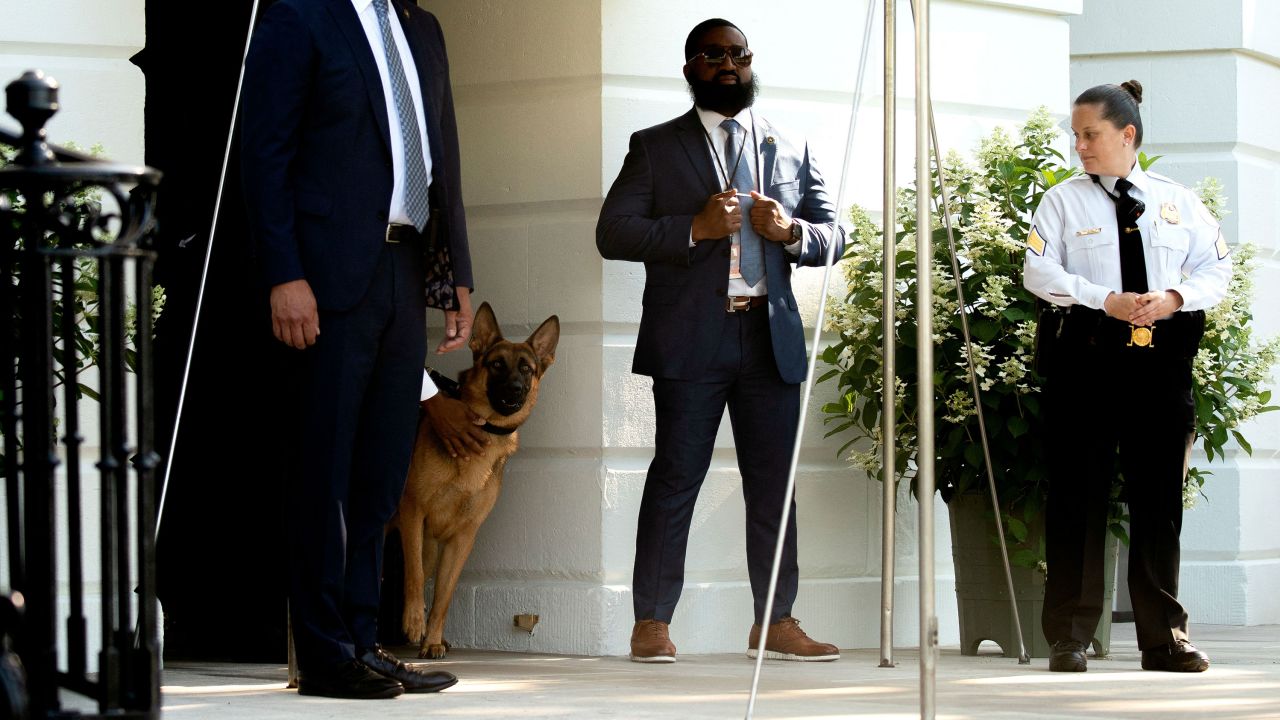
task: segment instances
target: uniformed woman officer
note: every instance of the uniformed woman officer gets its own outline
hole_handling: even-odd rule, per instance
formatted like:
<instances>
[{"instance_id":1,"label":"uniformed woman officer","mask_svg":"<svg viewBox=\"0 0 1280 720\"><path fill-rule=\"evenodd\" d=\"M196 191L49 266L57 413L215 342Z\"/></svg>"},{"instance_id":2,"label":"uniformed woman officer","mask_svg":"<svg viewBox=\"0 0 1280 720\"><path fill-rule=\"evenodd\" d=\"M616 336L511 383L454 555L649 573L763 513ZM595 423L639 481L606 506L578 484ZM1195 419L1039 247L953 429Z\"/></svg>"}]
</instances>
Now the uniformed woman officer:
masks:
<instances>
[{"instance_id":1,"label":"uniformed woman officer","mask_svg":"<svg viewBox=\"0 0 1280 720\"><path fill-rule=\"evenodd\" d=\"M1085 650L1093 638L1103 607L1103 555L1110 487L1120 471L1130 515L1129 584L1143 669L1192 672L1207 670L1209 659L1189 642L1186 610L1177 600L1183 487L1194 428L1191 365L1204 329L1204 311L1226 295L1231 274L1229 251L1216 221L1190 188L1139 167L1135 156L1142 142L1141 84L1134 81L1093 87L1076 98L1071 116L1076 150L1085 172L1048 189L1034 215L1023 269L1026 289L1066 311L1046 366L1043 410L1050 486L1046 523L1047 577L1042 627L1052 647L1050 671L1086 671Z\"/></svg>"}]
</instances>

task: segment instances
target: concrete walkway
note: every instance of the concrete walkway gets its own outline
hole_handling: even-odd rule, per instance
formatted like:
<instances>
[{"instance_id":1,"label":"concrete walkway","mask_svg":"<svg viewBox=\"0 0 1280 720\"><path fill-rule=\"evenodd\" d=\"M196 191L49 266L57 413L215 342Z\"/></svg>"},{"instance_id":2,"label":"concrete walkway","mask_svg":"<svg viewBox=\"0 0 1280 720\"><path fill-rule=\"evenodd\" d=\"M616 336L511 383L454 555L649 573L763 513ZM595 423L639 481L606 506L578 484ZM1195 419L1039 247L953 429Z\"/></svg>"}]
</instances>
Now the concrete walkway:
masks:
<instances>
[{"instance_id":1,"label":"concrete walkway","mask_svg":"<svg viewBox=\"0 0 1280 720\"><path fill-rule=\"evenodd\" d=\"M742 655L682 656L675 665L640 665L619 657L597 658L457 650L438 665L460 676L459 685L435 695L407 695L388 701L346 701L301 697L284 687L286 668L274 665L170 664L163 675L164 717L255 720L336 718L390 720L401 718L744 718L753 664ZM1193 628L1197 645L1210 654L1214 665L1203 675L1182 675L1141 671L1132 624L1115 625L1111 657L1091 660L1086 674L1050 674L1045 660L1035 660L1027 667L994 654L962 658L957 648L943 648L937 668L937 717L942 718L1280 718L1280 626L1242 627L1200 626ZM836 663L766 662L755 717L825 719L854 717L919 718L918 654L912 650L896 653L897 668L880 669L877 650L850 650Z\"/></svg>"}]
</instances>

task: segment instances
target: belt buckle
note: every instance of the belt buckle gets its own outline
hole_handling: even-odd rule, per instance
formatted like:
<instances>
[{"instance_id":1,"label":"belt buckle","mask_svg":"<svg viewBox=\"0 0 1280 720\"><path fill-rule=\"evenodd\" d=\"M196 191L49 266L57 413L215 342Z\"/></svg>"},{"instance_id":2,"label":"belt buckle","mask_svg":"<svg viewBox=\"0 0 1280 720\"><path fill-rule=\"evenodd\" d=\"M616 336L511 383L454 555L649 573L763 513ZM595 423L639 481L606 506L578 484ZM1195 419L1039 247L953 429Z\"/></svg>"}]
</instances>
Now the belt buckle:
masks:
<instances>
[{"instance_id":1,"label":"belt buckle","mask_svg":"<svg viewBox=\"0 0 1280 720\"><path fill-rule=\"evenodd\" d=\"M731 296L726 298L726 312L731 313L742 311L749 310L751 305L751 297L745 296L740 298Z\"/></svg>"},{"instance_id":2,"label":"belt buckle","mask_svg":"<svg viewBox=\"0 0 1280 720\"><path fill-rule=\"evenodd\" d=\"M393 244L400 244L401 240L393 239L392 237L392 233L395 226L394 224L388 224L386 227L385 234L384 238L385 242Z\"/></svg>"},{"instance_id":3,"label":"belt buckle","mask_svg":"<svg viewBox=\"0 0 1280 720\"><path fill-rule=\"evenodd\" d=\"M1130 339L1126 347L1154 348L1153 340L1154 336L1154 327L1141 327L1130 324Z\"/></svg>"}]
</instances>

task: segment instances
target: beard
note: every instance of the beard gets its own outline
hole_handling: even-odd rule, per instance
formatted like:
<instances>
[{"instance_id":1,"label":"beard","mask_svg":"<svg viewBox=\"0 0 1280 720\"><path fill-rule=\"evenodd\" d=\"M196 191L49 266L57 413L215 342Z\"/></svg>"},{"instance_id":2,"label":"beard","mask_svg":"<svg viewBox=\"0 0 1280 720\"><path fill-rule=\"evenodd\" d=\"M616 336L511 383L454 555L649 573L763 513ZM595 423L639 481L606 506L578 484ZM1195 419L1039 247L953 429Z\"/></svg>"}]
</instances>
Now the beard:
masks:
<instances>
[{"instance_id":1,"label":"beard","mask_svg":"<svg viewBox=\"0 0 1280 720\"><path fill-rule=\"evenodd\" d=\"M717 81L721 75L730 74L730 71L724 71L708 82L687 77L690 94L697 106L732 117L752 105L759 91L758 77L754 74L747 83L722 84Z\"/></svg>"}]
</instances>

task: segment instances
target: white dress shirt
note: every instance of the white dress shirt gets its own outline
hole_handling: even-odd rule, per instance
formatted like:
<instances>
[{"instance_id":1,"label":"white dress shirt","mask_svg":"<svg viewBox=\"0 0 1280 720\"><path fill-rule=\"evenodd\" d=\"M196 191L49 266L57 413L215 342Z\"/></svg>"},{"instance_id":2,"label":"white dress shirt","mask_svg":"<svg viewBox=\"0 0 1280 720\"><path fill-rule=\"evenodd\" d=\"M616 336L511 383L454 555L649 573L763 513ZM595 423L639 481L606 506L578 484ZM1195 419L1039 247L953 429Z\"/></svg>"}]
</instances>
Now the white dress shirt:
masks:
<instances>
[{"instance_id":1,"label":"white dress shirt","mask_svg":"<svg viewBox=\"0 0 1280 720\"><path fill-rule=\"evenodd\" d=\"M388 216L391 223L411 224L404 208L404 144L376 10L371 0L352 0L371 48L380 76L386 107L391 145L394 181ZM394 4L389 1L388 13L390 29L400 57L415 109L428 182L432 176L432 161L426 128L420 79Z\"/></svg>"},{"instance_id":2,"label":"white dress shirt","mask_svg":"<svg viewBox=\"0 0 1280 720\"><path fill-rule=\"evenodd\" d=\"M727 181L723 173L729 173L728 183L732 181L733 168L729 167L723 152L728 139L728 134L721 125L728 116L696 106L696 111L709 139L709 148L713 154L717 184L722 185ZM754 120L751 108L746 108L733 117L745 131L745 143L743 147L741 162L749 165L754 187L748 188L736 188L737 192L746 194L753 190L765 195L760 179L762 170L758 144L753 136ZM767 296L767 278L763 275L755 286L748 285L741 277L730 277L727 292L728 296ZM803 240L789 243L782 247L794 257L798 257ZM733 233L730 238L736 252L740 252L740 233ZM751 219L744 214L743 223L749 223ZM762 242L771 242L763 237ZM691 235L689 243L694 244Z\"/></svg>"},{"instance_id":3,"label":"white dress shirt","mask_svg":"<svg viewBox=\"0 0 1280 720\"><path fill-rule=\"evenodd\" d=\"M377 13L372 0L352 0L373 54L380 76L385 102L390 137L394 180L388 213L389 223L412 224L404 209L405 149ZM420 79L394 4L389 1L388 14L389 24L412 97L418 124L428 183L431 179L432 162L426 128ZM420 401L424 401L437 393L437 389L424 369Z\"/></svg>"},{"instance_id":4,"label":"white dress shirt","mask_svg":"<svg viewBox=\"0 0 1280 720\"><path fill-rule=\"evenodd\" d=\"M1117 177L1100 176L1101 187L1086 174L1068 179L1046 191L1034 215L1024 262L1024 283L1027 289L1049 302L1062 306L1078 304L1100 310L1111 292L1122 293L1118 227L1114 200L1106 193L1113 193ZM1225 298L1232 272L1228 246L1215 219L1192 190L1160 174L1144 172L1136 163L1126 178L1134 184L1129 194L1146 205L1137 224L1141 235L1148 285L1151 290L1176 290L1183 300L1182 311L1209 309Z\"/></svg>"}]
</instances>

